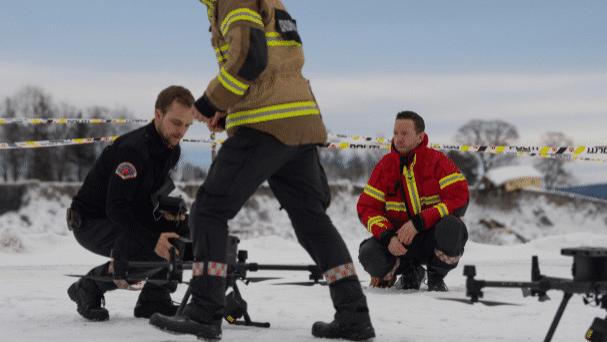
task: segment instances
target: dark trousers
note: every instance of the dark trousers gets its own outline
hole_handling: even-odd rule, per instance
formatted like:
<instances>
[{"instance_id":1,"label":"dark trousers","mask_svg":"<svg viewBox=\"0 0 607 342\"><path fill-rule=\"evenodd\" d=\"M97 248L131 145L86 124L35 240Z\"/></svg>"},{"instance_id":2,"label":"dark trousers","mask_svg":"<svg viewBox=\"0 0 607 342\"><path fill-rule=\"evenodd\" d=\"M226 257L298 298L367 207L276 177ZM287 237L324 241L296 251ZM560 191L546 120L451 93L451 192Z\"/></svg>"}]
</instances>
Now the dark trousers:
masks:
<instances>
[{"instance_id":1,"label":"dark trousers","mask_svg":"<svg viewBox=\"0 0 607 342\"><path fill-rule=\"evenodd\" d=\"M360 245L359 252L359 261L367 272L373 277L378 277L382 278L390 272L394 266L397 258L401 258L401 267L396 273L402 272L405 267L411 263L419 265L427 265L429 271L433 271L443 276L456 267L458 263L444 263L436 254L436 250L447 251L455 256L459 256L463 254L463 249L468 236L466 227L460 219L454 216L446 216L431 229L417 234L406 254L400 257L396 257L389 252L386 246L373 237L363 241Z\"/></svg>"},{"instance_id":2,"label":"dark trousers","mask_svg":"<svg viewBox=\"0 0 607 342\"><path fill-rule=\"evenodd\" d=\"M107 219L97 219L83 218L81 226L73 231L76 239L80 245L93 253L107 257L111 257L111 251L115 246L118 239L123 239L123 228ZM137 241L129 241L128 245L132 247L127 256L129 260L144 261L163 261L153 250L147 250L140 248ZM103 276L109 276L108 268L109 262L93 268L88 275ZM98 288L103 292L113 290L117 288L113 281L105 282L99 281L95 281ZM150 271L147 269L129 269L129 274L136 274L141 272ZM161 288L165 288L171 292L175 291L176 285L166 285ZM150 283L146 283L144 290L159 287Z\"/></svg>"},{"instance_id":3,"label":"dark trousers","mask_svg":"<svg viewBox=\"0 0 607 342\"><path fill-rule=\"evenodd\" d=\"M235 216L247 200L266 179L281 206L287 211L298 240L323 272L342 265L351 263L352 259L342 238L325 212L330 202L330 192L324 171L319 161L316 145L286 146L272 136L250 128L239 128L236 133L224 143L211 167L207 178L199 190L191 211L190 225L194 242L194 253L196 260L226 263L226 240L228 233L227 221ZM192 280L191 287L194 303L212 317L200 319L216 319L222 316L225 292L225 278L204 275ZM359 282L355 277L349 277L330 285L331 298L337 310L367 312L366 300Z\"/></svg>"}]
</instances>

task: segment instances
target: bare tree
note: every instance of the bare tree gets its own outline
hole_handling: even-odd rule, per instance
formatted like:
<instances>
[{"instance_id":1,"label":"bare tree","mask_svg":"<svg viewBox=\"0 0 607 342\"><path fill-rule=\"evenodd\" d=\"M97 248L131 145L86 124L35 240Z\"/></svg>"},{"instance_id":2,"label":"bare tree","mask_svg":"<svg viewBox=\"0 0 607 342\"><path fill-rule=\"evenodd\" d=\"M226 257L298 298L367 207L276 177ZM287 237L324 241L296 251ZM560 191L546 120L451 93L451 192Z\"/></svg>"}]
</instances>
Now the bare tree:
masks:
<instances>
[{"instance_id":1,"label":"bare tree","mask_svg":"<svg viewBox=\"0 0 607 342\"><path fill-rule=\"evenodd\" d=\"M448 151L446 154L456 165L464 175L470 186L474 186L479 179L479 167L480 163L479 158L475 155L469 153L465 153L456 151Z\"/></svg>"},{"instance_id":2,"label":"bare tree","mask_svg":"<svg viewBox=\"0 0 607 342\"><path fill-rule=\"evenodd\" d=\"M174 180L178 181L187 182L200 182L205 179L207 175L207 171L203 168L199 166L193 164L189 162L180 162L178 165L176 170L174 174Z\"/></svg>"},{"instance_id":3,"label":"bare tree","mask_svg":"<svg viewBox=\"0 0 607 342\"><path fill-rule=\"evenodd\" d=\"M535 166L543 175L544 187L549 189L571 185L572 175L565 169L566 161L558 159L542 159L535 162ZM542 137L542 144L546 146L553 146L557 147L572 146L573 142L572 139L561 132L547 132Z\"/></svg>"},{"instance_id":4,"label":"bare tree","mask_svg":"<svg viewBox=\"0 0 607 342\"><path fill-rule=\"evenodd\" d=\"M25 175L23 174L26 161L25 156L22 151L12 150L8 150L6 151L1 151L5 163L3 175L5 181L15 181L23 178ZM14 142L22 140L25 134L23 126L19 125L12 124L4 126L2 141L9 142ZM6 98L4 102L4 115L8 118L14 118L18 116L17 108L16 108L14 99Z\"/></svg>"},{"instance_id":5,"label":"bare tree","mask_svg":"<svg viewBox=\"0 0 607 342\"><path fill-rule=\"evenodd\" d=\"M459 144L472 145L498 146L503 145L512 145L519 137L516 127L511 124L501 120L480 120L476 119L468 122L458 129L455 139ZM476 156L481 168L479 176L481 177L488 171L493 168L511 163L514 157L503 155L493 155L485 153L480 153Z\"/></svg>"}]
</instances>

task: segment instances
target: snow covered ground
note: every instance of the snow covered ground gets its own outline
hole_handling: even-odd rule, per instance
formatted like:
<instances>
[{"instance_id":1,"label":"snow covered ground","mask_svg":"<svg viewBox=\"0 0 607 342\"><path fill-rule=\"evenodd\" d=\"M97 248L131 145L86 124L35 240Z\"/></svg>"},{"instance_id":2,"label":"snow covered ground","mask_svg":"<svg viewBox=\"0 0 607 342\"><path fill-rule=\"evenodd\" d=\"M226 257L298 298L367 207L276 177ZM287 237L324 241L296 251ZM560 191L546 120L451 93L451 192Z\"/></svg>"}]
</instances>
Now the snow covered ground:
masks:
<instances>
[{"instance_id":1,"label":"snow covered ground","mask_svg":"<svg viewBox=\"0 0 607 342\"><path fill-rule=\"evenodd\" d=\"M74 304L67 298L66 289L74 279L63 275L71 273L82 274L104 260L84 250L68 235L27 254L0 252L0 330L3 341L193 341L192 336L174 336L155 330L142 319L135 319L131 314L138 293L126 291L114 291L105 296L111 317L110 321L101 323L87 322L76 313ZM492 307L437 300L441 297L465 298L465 281L461 265L446 278L451 291L445 294L365 288L369 278L357 265L364 285L377 335L376 341L542 341L561 298L560 292L550 292L553 301L539 303L535 298L522 298L520 290L486 289L485 299L512 302L521 305ZM271 322L272 327L268 329L224 325L224 341L313 341L309 328L316 319L331 320L332 310L328 289L323 286L302 287L273 284L285 281L304 281L306 277L305 273L289 272L264 272L263 275L282 275L286 280L274 280L240 287L249 305L249 312L254 320ZM560 256L560 248L586 245L607 246L607 235L578 234L540 239L524 245L508 246L493 246L470 243L461 264L476 264L479 279L528 280L530 275L530 260L532 255L539 255L542 272L547 275L570 277L571 258ZM295 242L277 237L261 237L242 241L241 248L249 250L249 261L263 263L284 263L307 264L311 260ZM606 315L601 309L584 306L580 296L575 296L570 303L553 341L583 341L584 334L594 317ZM358 240L349 240L348 244L351 252L356 253ZM186 288L181 285L176 297L181 296Z\"/></svg>"},{"instance_id":2,"label":"snow covered ground","mask_svg":"<svg viewBox=\"0 0 607 342\"><path fill-rule=\"evenodd\" d=\"M542 341L563 294L550 291L552 301L540 303L534 298L523 298L520 290L486 289L485 299L516 303L520 306L489 307L480 304L470 305L437 299L442 297L465 298L465 279L462 274L463 265L476 264L478 279L527 281L530 277L531 255L539 255L542 274L560 277L571 277L571 258L560 255L560 248L586 246L607 247L607 222L601 206L569 203L557 205L541 195L517 200L518 207L508 208L507 203L493 206L471 206L466 218L477 242L484 236L476 223L484 217L504 225L486 241L509 244L502 246L469 242L459 267L445 279L451 291L445 294L366 288L369 278L357 263L357 267L367 296L378 341ZM105 296L111 320L103 323L88 323L76 313L75 306L67 297L66 289L74 280L64 274L84 274L92 267L105 261L80 247L65 226L64 213L70 197L40 188L27 193L20 210L0 215L0 341L194 341L194 337L169 335L149 327L146 320L136 319L131 315L138 294L126 291L113 291ZM306 281L306 273L290 272L258 272L255 276L282 276L286 279L240 286L254 321L271 322L272 328L268 329L224 325L224 341L313 341L310 331L312 323L317 320L331 320L333 312L327 288L322 286L302 287L275 284L285 281ZM249 251L249 262L268 263L310 264L311 260L295 241L287 216L274 199L262 193L249 203L230 225L244 237L240 247ZM335 192L329 213L348 244L351 254L356 257L359 243L367 234L358 221L353 206L355 195L347 189ZM595 316L605 317L604 310L583 305L581 296L573 296L553 341L581 341ZM516 231L533 241L523 244L518 243L508 231ZM174 298L179 301L186 288L182 284Z\"/></svg>"}]
</instances>

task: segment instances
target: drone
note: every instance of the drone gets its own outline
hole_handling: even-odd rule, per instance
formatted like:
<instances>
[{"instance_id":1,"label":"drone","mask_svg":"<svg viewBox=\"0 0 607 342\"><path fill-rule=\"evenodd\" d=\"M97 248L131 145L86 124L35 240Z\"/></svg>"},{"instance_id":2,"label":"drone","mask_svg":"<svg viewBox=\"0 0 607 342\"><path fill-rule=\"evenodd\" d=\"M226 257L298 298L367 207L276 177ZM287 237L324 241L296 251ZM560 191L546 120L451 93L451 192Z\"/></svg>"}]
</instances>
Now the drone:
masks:
<instances>
[{"instance_id":1,"label":"drone","mask_svg":"<svg viewBox=\"0 0 607 342\"><path fill-rule=\"evenodd\" d=\"M301 271L310 273L306 282L279 283L275 285L302 285L306 286L319 285L326 285L321 270L315 265L293 265L248 263L248 250L238 250L239 238L229 235L227 241L226 262L228 266L226 292L230 291L226 296L226 307L224 318L229 324L267 328L271 327L269 322L258 322L252 321L248 312L248 305L242 296L237 284L237 280L246 284L282 278L274 277L249 277L248 272L267 271ZM172 283L188 285L186 292L175 315L181 315L191 295L189 283L183 280L183 271L192 269L194 261L192 250L192 240L184 238L170 240L173 246L170 250L170 259L166 261L153 262L141 261L128 261L128 268L138 272L127 273L124 280L131 284L146 282L161 285ZM73 277L85 278L100 281L110 282L115 279L111 276L67 275Z\"/></svg>"},{"instance_id":2,"label":"drone","mask_svg":"<svg viewBox=\"0 0 607 342\"><path fill-rule=\"evenodd\" d=\"M488 305L500 305L509 303L492 302L479 300L483 297L483 288L522 288L524 297L531 296L537 297L540 302L549 300L547 292L551 290L556 290L564 292L562 300L546 335L544 341L550 342L571 297L575 294L583 294L584 305L593 305L607 310L607 248L568 248L560 250L562 255L573 257L572 275L573 279L552 277L541 274L537 255L532 257L531 282L503 281L491 281L475 279L476 275L476 267L472 265L466 265L463 272L466 277L466 295L470 300L448 299L458 301L464 301L471 304L479 302ZM594 342L607 342L607 318L596 317L585 335L586 340Z\"/></svg>"}]
</instances>

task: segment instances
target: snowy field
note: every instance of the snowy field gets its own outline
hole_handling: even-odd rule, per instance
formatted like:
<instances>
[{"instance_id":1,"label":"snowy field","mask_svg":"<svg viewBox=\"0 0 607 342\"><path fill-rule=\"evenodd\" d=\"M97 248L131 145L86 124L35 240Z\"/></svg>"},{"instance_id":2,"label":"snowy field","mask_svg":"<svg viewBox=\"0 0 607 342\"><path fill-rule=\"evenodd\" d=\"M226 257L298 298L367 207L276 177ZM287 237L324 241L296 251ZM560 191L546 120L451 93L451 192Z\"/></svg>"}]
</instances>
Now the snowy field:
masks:
<instances>
[{"instance_id":1,"label":"snowy field","mask_svg":"<svg viewBox=\"0 0 607 342\"><path fill-rule=\"evenodd\" d=\"M486 289L485 299L515 303L521 306L490 307L478 304L473 305L437 300L441 297L465 298L465 279L462 275L463 264L476 264L479 279L529 281L531 255L539 255L542 273L553 276L570 277L571 258L559 255L561 247L592 246L607 246L607 235L577 234L543 238L524 245L506 246L493 246L470 243L459 267L445 279L451 291L446 294L430 293L426 291L410 292L367 288L369 277L362 272L361 266L357 265L367 296L378 341L542 341L561 299L561 292L550 291L551 301L540 303L534 298L523 298L520 290ZM70 273L82 274L105 260L83 250L71 236L63 236L51 241L33 239L29 253L0 252L0 329L2 341L176 341L194 341L193 336L174 336L155 330L143 319L135 319L131 313L138 294L127 291L116 291L106 294L106 306L110 312L110 321L99 323L87 322L76 313L74 304L67 298L66 289L74 279L63 276ZM250 275L283 275L285 279L240 286L254 320L271 322L272 327L268 329L224 325L223 341L313 341L310 331L311 325L315 320L331 320L332 310L328 289L324 286L302 287L273 284L285 281L306 280L306 273L288 272L258 272ZM242 241L241 249L249 250L249 262L307 264L311 260L295 242L277 237L261 237ZM583 305L581 296L574 296L556 332L554 341L584 341L584 334L594 317L606 315L602 310ZM359 240L348 240L350 251L355 255ZM176 300L186 289L182 284L177 293Z\"/></svg>"}]
</instances>

